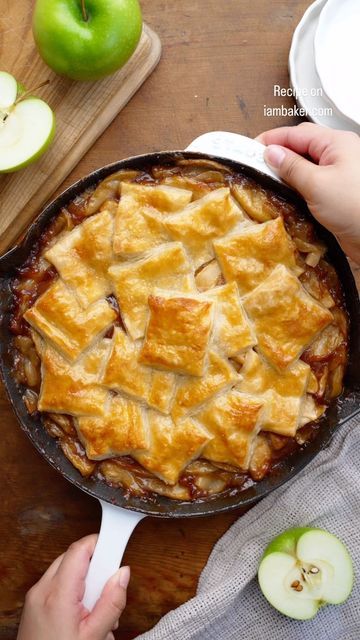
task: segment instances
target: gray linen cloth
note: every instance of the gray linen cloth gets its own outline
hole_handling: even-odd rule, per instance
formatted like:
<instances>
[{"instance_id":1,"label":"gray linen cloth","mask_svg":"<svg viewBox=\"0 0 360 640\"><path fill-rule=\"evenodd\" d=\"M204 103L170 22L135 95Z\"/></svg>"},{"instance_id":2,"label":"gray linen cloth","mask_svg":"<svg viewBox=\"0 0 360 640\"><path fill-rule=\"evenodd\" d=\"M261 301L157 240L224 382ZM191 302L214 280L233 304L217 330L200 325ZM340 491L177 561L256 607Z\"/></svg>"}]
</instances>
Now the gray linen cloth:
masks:
<instances>
[{"instance_id":1,"label":"gray linen cloth","mask_svg":"<svg viewBox=\"0 0 360 640\"><path fill-rule=\"evenodd\" d=\"M354 640L360 640L360 583L358 579L360 568L360 424L358 416L341 427L328 448L321 452L304 471L291 481L268 496L237 521L217 543L200 578L196 596L186 603L168 614L150 631L137 637L142 640ZM288 528L299 525L309 525L324 528L340 537L347 546L352 556L355 572L355 585L349 600L342 605L323 607L314 619L307 621L296 621L285 617L272 608L261 594L256 577L258 564L265 546L276 535Z\"/></svg>"}]
</instances>

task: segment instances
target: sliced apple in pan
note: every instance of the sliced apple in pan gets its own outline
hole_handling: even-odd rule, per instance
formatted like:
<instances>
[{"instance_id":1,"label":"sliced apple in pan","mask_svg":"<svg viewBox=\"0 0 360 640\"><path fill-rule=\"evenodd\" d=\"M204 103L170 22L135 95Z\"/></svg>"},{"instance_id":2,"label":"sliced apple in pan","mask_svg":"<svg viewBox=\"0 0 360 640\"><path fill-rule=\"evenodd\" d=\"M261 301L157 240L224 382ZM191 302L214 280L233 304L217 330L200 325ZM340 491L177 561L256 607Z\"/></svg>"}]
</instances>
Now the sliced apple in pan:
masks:
<instances>
[{"instance_id":1,"label":"sliced apple in pan","mask_svg":"<svg viewBox=\"0 0 360 640\"><path fill-rule=\"evenodd\" d=\"M286 531L271 542L266 549L259 567L258 576L260 587L264 595L271 605L285 615L298 620L306 620L314 617L322 605L329 604L341 604L349 597L353 584L353 568L351 558L345 546L336 536L322 529L308 528L295 528Z\"/></svg>"},{"instance_id":2,"label":"sliced apple in pan","mask_svg":"<svg viewBox=\"0 0 360 640\"><path fill-rule=\"evenodd\" d=\"M54 137L55 129L55 117L47 103L37 97L31 96L26 97L22 87L17 82L13 76L5 72L0 72L0 173L15 171L26 166L38 158L48 147Z\"/></svg>"}]
</instances>

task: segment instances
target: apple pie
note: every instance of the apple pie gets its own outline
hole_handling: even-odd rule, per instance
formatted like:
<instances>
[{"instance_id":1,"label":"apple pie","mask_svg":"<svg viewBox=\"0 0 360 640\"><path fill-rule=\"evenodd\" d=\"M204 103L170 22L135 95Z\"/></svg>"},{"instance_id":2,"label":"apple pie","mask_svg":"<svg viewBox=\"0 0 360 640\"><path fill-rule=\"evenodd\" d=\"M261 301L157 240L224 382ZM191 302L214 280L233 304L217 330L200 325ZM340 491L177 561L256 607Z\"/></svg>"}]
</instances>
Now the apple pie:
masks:
<instances>
[{"instance_id":1,"label":"apple pie","mask_svg":"<svg viewBox=\"0 0 360 640\"><path fill-rule=\"evenodd\" d=\"M342 381L347 361L348 322L343 293L337 274L325 257L326 247L318 238L310 219L294 205L240 173L205 158L186 159L179 156L172 163L114 173L62 209L37 242L28 261L20 268L12 283L14 301L12 317L14 376L24 390L23 400L30 414L40 412L45 429L59 441L62 450L82 475L96 477L146 499L155 493L179 500L194 500L227 491L239 491L269 474L290 453L315 437L320 420L332 399L342 392Z\"/></svg>"}]
</instances>

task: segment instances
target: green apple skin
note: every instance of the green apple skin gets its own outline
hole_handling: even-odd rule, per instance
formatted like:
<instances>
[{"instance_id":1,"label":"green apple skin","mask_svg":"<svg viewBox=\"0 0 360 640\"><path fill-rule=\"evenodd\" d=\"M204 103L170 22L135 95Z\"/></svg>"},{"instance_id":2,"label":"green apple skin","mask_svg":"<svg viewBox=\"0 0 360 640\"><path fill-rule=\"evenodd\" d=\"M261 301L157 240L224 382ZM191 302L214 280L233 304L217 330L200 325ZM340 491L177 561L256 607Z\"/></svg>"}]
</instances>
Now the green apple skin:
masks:
<instances>
[{"instance_id":1,"label":"green apple skin","mask_svg":"<svg viewBox=\"0 0 360 640\"><path fill-rule=\"evenodd\" d=\"M297 543L301 536L305 533L312 530L311 528L307 527L298 527L296 528L288 529L281 534L274 538L268 545L265 550L263 554L262 559L268 555L275 552L279 552L286 553L290 555L296 556L296 549Z\"/></svg>"},{"instance_id":2,"label":"green apple skin","mask_svg":"<svg viewBox=\"0 0 360 640\"><path fill-rule=\"evenodd\" d=\"M125 64L135 50L140 38L142 29L142 17L138 0L84 0L88 20L84 20L80 0L36 0L33 18L33 35L40 54L47 65L58 74L80 81L93 81L113 73Z\"/></svg>"}]
</instances>

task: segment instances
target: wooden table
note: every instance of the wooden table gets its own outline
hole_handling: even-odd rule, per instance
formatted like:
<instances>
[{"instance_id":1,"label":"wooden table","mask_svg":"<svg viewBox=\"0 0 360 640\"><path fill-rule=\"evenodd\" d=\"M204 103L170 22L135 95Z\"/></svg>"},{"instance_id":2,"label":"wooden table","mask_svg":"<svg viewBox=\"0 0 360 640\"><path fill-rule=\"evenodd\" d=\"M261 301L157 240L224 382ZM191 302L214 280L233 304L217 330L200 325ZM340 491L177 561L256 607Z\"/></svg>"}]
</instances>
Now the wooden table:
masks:
<instances>
[{"instance_id":1,"label":"wooden table","mask_svg":"<svg viewBox=\"0 0 360 640\"><path fill-rule=\"evenodd\" d=\"M63 187L99 166L133 154L162 149L182 149L195 137L209 130L228 130L254 136L263 130L276 126L296 123L296 119L263 117L263 106L293 105L292 98L273 98L273 84L288 87L287 60L291 34L310 0L177 0L142 0L144 19L159 33L163 46L163 56L158 68L67 179ZM74 488L47 465L22 434L3 392L0 395L1 427L0 466L1 470L0 575L0 640L14 640L25 593L51 562L74 540L99 528L100 510L97 502ZM165 613L192 597L195 593L198 577L214 544L240 514L234 513L211 518L173 521L148 519L140 523L130 541L123 561L133 568L127 607L115 637L127 640L152 627Z\"/></svg>"}]
</instances>

